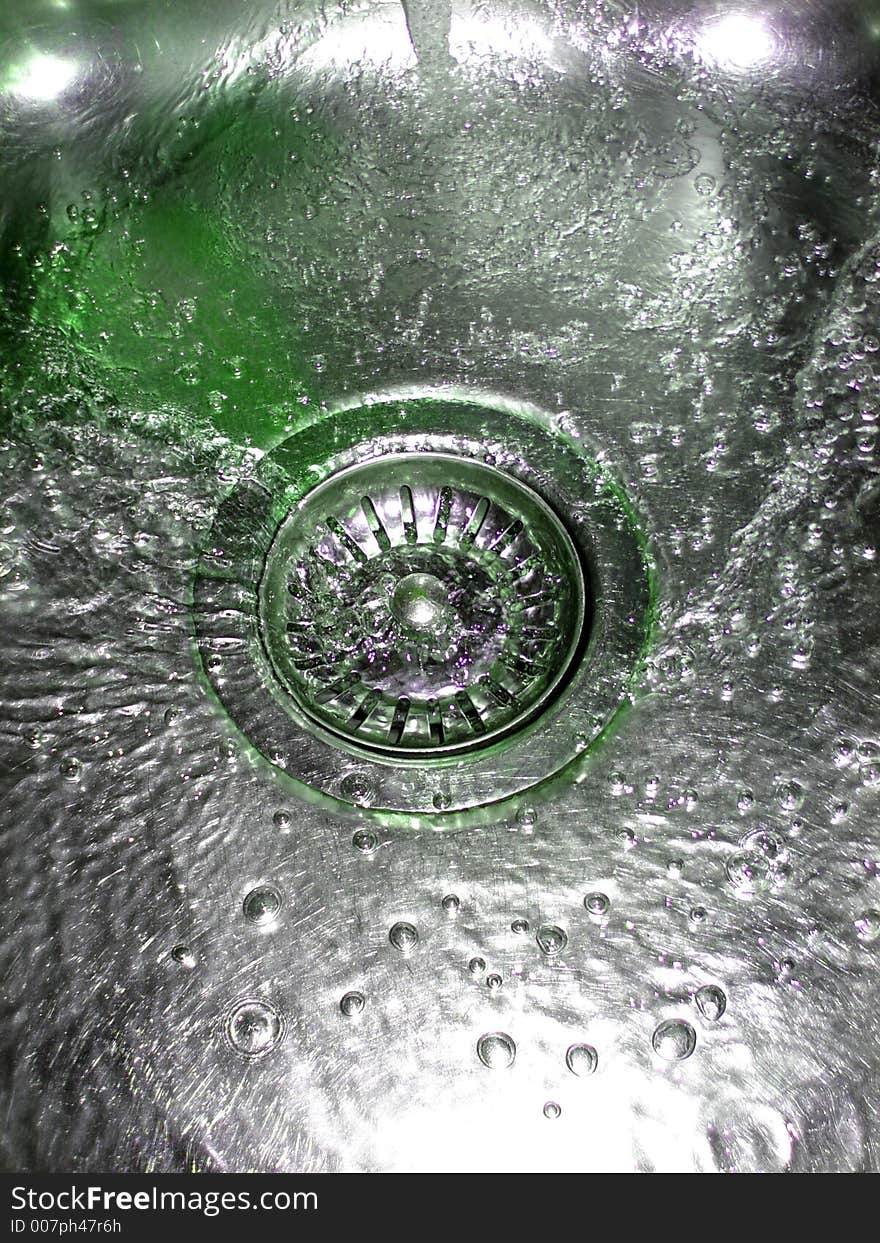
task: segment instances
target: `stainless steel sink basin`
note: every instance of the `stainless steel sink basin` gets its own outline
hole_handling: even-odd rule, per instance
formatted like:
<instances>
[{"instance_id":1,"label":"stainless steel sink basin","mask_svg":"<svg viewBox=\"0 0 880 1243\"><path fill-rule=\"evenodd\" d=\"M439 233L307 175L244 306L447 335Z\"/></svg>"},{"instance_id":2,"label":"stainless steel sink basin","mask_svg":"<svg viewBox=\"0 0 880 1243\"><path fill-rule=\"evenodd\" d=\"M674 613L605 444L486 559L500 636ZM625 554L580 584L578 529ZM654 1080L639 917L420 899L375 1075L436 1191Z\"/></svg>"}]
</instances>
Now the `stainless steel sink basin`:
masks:
<instances>
[{"instance_id":1,"label":"stainless steel sink basin","mask_svg":"<svg viewBox=\"0 0 880 1243\"><path fill-rule=\"evenodd\" d=\"M880 1045L875 1027L880 955L880 704L878 384L880 373L880 6L872 0L438 0L272 3L267 0L15 0L0 15L0 616L3 719L2 1162L9 1170L498 1170L815 1171L880 1169Z\"/></svg>"}]
</instances>

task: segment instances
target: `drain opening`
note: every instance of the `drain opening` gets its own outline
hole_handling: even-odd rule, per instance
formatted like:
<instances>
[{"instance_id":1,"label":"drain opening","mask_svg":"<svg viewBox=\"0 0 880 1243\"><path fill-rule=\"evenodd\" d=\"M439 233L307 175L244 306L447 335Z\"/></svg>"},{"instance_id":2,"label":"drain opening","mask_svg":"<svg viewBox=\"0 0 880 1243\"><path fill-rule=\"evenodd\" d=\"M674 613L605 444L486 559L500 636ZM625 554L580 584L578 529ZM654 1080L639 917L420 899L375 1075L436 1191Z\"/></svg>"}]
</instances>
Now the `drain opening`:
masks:
<instances>
[{"instance_id":1,"label":"drain opening","mask_svg":"<svg viewBox=\"0 0 880 1243\"><path fill-rule=\"evenodd\" d=\"M348 744L405 759L468 752L513 733L543 711L563 683L588 628L588 594L580 559L562 522L539 495L514 478L480 462L439 453L410 453L383 457L341 471L310 492L281 524L267 555L260 590L260 633L277 677L303 713Z\"/></svg>"},{"instance_id":2,"label":"drain opening","mask_svg":"<svg viewBox=\"0 0 880 1243\"><path fill-rule=\"evenodd\" d=\"M256 750L302 794L371 809L369 814L438 817L438 828L491 817L491 809L556 778L600 741L629 697L653 627L652 578L646 539L629 499L595 459L532 416L464 400L375 401L319 419L276 446L260 463L256 478L241 481L221 503L196 573L192 605L204 673L217 698Z\"/></svg>"}]
</instances>

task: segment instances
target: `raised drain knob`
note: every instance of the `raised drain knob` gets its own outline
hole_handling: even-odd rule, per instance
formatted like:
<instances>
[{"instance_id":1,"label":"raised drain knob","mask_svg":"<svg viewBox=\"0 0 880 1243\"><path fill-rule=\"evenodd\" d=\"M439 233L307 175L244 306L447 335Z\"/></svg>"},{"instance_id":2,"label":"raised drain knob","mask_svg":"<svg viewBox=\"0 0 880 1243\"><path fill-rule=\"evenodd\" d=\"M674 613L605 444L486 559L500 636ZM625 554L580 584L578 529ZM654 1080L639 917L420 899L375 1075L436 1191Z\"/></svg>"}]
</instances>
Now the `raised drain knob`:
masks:
<instances>
[{"instance_id":1,"label":"raised drain knob","mask_svg":"<svg viewBox=\"0 0 880 1243\"><path fill-rule=\"evenodd\" d=\"M448 630L451 618L451 611L448 601L448 591L437 576L427 573L411 573L399 579L392 593L390 606L392 615L406 628L419 632L438 634Z\"/></svg>"}]
</instances>

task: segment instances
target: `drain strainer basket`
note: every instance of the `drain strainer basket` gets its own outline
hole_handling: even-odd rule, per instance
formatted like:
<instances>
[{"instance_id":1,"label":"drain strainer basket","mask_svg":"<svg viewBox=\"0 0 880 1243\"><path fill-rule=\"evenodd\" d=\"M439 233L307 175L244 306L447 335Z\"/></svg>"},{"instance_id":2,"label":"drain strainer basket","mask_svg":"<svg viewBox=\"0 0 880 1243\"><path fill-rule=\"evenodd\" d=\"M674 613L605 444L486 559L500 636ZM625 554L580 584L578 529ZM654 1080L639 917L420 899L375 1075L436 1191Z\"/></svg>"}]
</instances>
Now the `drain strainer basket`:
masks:
<instances>
[{"instance_id":1,"label":"drain strainer basket","mask_svg":"<svg viewBox=\"0 0 880 1243\"><path fill-rule=\"evenodd\" d=\"M562 683L584 634L585 580L575 547L560 520L537 494L509 475L459 455L412 453L380 457L342 471L311 491L282 523L270 549L260 591L260 630L275 672L305 715L345 742L401 760L467 754L513 732L538 715Z\"/></svg>"},{"instance_id":2,"label":"drain strainer basket","mask_svg":"<svg viewBox=\"0 0 880 1243\"><path fill-rule=\"evenodd\" d=\"M625 700L651 625L650 578L644 542L627 499L591 458L536 419L460 402L415 401L365 406L326 418L285 441L262 461L258 478L239 484L220 507L195 583L195 621L205 670L224 707L257 750L307 791L376 810L446 816L504 801L547 781L593 744Z\"/></svg>"}]
</instances>

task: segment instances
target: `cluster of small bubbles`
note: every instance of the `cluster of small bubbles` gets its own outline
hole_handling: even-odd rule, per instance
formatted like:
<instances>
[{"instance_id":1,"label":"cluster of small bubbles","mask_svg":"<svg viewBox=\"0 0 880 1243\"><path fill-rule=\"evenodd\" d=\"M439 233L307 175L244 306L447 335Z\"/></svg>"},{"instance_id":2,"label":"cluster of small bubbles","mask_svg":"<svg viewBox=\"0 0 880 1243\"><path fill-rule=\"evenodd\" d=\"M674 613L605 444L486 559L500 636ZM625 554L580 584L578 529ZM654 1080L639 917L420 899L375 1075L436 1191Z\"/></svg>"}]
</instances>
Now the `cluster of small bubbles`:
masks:
<instances>
[{"instance_id":1,"label":"cluster of small bubbles","mask_svg":"<svg viewBox=\"0 0 880 1243\"><path fill-rule=\"evenodd\" d=\"M483 973L486 968L486 963L485 959L479 956L475 956L470 959L468 965L469 972L473 975L478 975Z\"/></svg>"},{"instance_id":2,"label":"cluster of small bubbles","mask_svg":"<svg viewBox=\"0 0 880 1243\"><path fill-rule=\"evenodd\" d=\"M286 832L290 829L292 822L292 818L289 812L280 808L273 814L273 823L278 830L282 832Z\"/></svg>"},{"instance_id":3,"label":"cluster of small bubbles","mask_svg":"<svg viewBox=\"0 0 880 1243\"><path fill-rule=\"evenodd\" d=\"M565 1056L566 1065L571 1073L579 1077L586 1077L593 1074L597 1068L598 1062L598 1054L594 1047L585 1043L577 1043L571 1045L568 1049Z\"/></svg>"},{"instance_id":4,"label":"cluster of small bubbles","mask_svg":"<svg viewBox=\"0 0 880 1243\"><path fill-rule=\"evenodd\" d=\"M173 947L171 951L171 956L174 961L179 964L187 970L193 970L196 965L196 958L193 952L189 946L185 944L178 944Z\"/></svg>"},{"instance_id":5,"label":"cluster of small bubbles","mask_svg":"<svg viewBox=\"0 0 880 1243\"><path fill-rule=\"evenodd\" d=\"M356 1018L362 1013L365 1007L365 998L362 992L354 990L345 993L342 997L339 1003L339 1007L340 1011L345 1018Z\"/></svg>"},{"instance_id":6,"label":"cluster of small bubbles","mask_svg":"<svg viewBox=\"0 0 880 1243\"><path fill-rule=\"evenodd\" d=\"M281 1015L270 1003L259 1000L248 1000L236 1004L228 1014L225 1027L228 1042L234 1050L245 1057L258 1058L270 1052L280 1042L283 1032L283 1021Z\"/></svg>"},{"instance_id":7,"label":"cluster of small bubbles","mask_svg":"<svg viewBox=\"0 0 880 1243\"><path fill-rule=\"evenodd\" d=\"M853 922L858 940L864 944L872 944L880 938L880 910L874 909L868 909L857 916Z\"/></svg>"},{"instance_id":8,"label":"cluster of small bubbles","mask_svg":"<svg viewBox=\"0 0 880 1243\"><path fill-rule=\"evenodd\" d=\"M497 973L493 973L487 976L486 983L490 991L495 992L499 990L503 983L503 979L501 975Z\"/></svg>"},{"instance_id":9,"label":"cluster of small bubbles","mask_svg":"<svg viewBox=\"0 0 880 1243\"><path fill-rule=\"evenodd\" d=\"M81 764L75 757L67 757L59 764L59 771L62 777L70 781L74 781L78 780L81 774Z\"/></svg>"},{"instance_id":10,"label":"cluster of small bubbles","mask_svg":"<svg viewBox=\"0 0 880 1243\"><path fill-rule=\"evenodd\" d=\"M461 905L459 897L454 894L447 894L442 898L441 905L444 911L450 916L454 916L459 912Z\"/></svg>"},{"instance_id":11,"label":"cluster of small bubbles","mask_svg":"<svg viewBox=\"0 0 880 1243\"><path fill-rule=\"evenodd\" d=\"M598 920L602 920L607 916L610 909L610 901L607 895L601 892L596 891L586 895L583 902L585 908L592 918Z\"/></svg>"},{"instance_id":12,"label":"cluster of small bubbles","mask_svg":"<svg viewBox=\"0 0 880 1243\"><path fill-rule=\"evenodd\" d=\"M405 921L398 921L391 928L389 932L389 941L394 948L403 953L410 953L418 943L419 935L414 925Z\"/></svg>"},{"instance_id":13,"label":"cluster of small bubbles","mask_svg":"<svg viewBox=\"0 0 880 1243\"><path fill-rule=\"evenodd\" d=\"M511 924L511 931L516 934L522 936L527 935L530 929L529 921L524 918L515 918Z\"/></svg>"},{"instance_id":14,"label":"cluster of small bubbles","mask_svg":"<svg viewBox=\"0 0 880 1243\"><path fill-rule=\"evenodd\" d=\"M690 1023L680 1019L670 1019L661 1023L653 1033L652 1046L657 1055L667 1061L678 1061L690 1057L696 1047L696 1032Z\"/></svg>"},{"instance_id":15,"label":"cluster of small bubbles","mask_svg":"<svg viewBox=\"0 0 880 1243\"><path fill-rule=\"evenodd\" d=\"M550 1120L557 1120L561 1115L561 1108L558 1103L551 1101L547 1101L543 1107L543 1113L544 1117Z\"/></svg>"},{"instance_id":16,"label":"cluster of small bubbles","mask_svg":"<svg viewBox=\"0 0 880 1243\"><path fill-rule=\"evenodd\" d=\"M727 999L725 993L719 987L712 985L706 985L701 987L696 991L694 1000L699 1011L703 1018L711 1022L717 1021L725 1012L727 1005Z\"/></svg>"},{"instance_id":17,"label":"cluster of small bubbles","mask_svg":"<svg viewBox=\"0 0 880 1243\"><path fill-rule=\"evenodd\" d=\"M536 941L542 953L549 957L555 957L564 950L568 942L568 937L564 930L558 926L546 924L541 926L536 933Z\"/></svg>"},{"instance_id":18,"label":"cluster of small bubbles","mask_svg":"<svg viewBox=\"0 0 880 1243\"><path fill-rule=\"evenodd\" d=\"M524 829L531 829L537 821L538 815L534 807L530 806L523 806L517 812L515 818L517 823Z\"/></svg>"},{"instance_id":19,"label":"cluster of small bubbles","mask_svg":"<svg viewBox=\"0 0 880 1243\"><path fill-rule=\"evenodd\" d=\"M373 830L367 829L359 829L354 834L352 838L352 843L355 849L364 854L371 854L377 849L379 842L378 835Z\"/></svg>"},{"instance_id":20,"label":"cluster of small bubbles","mask_svg":"<svg viewBox=\"0 0 880 1243\"><path fill-rule=\"evenodd\" d=\"M357 805L368 805L372 799L374 791L373 784L368 777L360 773L350 773L340 781L340 792L343 798Z\"/></svg>"},{"instance_id":21,"label":"cluster of small bubbles","mask_svg":"<svg viewBox=\"0 0 880 1243\"><path fill-rule=\"evenodd\" d=\"M436 791L432 798L432 806L438 811L443 811L449 808L451 804L451 798L446 792L440 791Z\"/></svg>"},{"instance_id":22,"label":"cluster of small bubbles","mask_svg":"<svg viewBox=\"0 0 880 1243\"><path fill-rule=\"evenodd\" d=\"M688 921L692 928L696 928L705 923L707 918L707 912L705 908L701 906L696 906L690 910L688 917Z\"/></svg>"},{"instance_id":23,"label":"cluster of small bubbles","mask_svg":"<svg viewBox=\"0 0 880 1243\"><path fill-rule=\"evenodd\" d=\"M503 1032L491 1032L481 1036L477 1043L477 1053L480 1061L489 1069L506 1069L513 1066L516 1056L516 1045L511 1036Z\"/></svg>"},{"instance_id":24,"label":"cluster of small bubbles","mask_svg":"<svg viewBox=\"0 0 880 1243\"><path fill-rule=\"evenodd\" d=\"M266 926L275 921L281 909L283 900L281 894L274 886L268 885L257 886L247 894L243 902L243 913L248 921L259 926Z\"/></svg>"}]
</instances>

